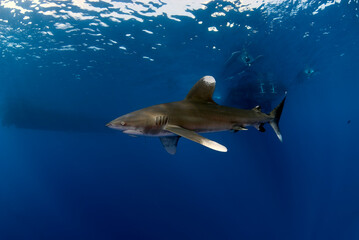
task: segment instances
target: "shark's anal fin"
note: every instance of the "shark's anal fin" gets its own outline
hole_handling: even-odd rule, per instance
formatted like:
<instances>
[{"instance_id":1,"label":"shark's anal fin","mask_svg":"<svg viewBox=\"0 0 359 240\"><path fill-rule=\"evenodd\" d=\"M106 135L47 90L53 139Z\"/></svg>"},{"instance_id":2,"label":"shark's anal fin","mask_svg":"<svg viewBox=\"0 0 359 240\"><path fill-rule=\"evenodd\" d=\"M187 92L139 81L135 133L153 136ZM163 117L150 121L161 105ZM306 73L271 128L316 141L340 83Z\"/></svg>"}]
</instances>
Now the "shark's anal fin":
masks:
<instances>
[{"instance_id":1,"label":"shark's anal fin","mask_svg":"<svg viewBox=\"0 0 359 240\"><path fill-rule=\"evenodd\" d=\"M206 138L200 135L193 131L185 129L179 126L173 125L166 125L164 129L168 131L188 139L198 143L211 149L222 152L227 152L227 148L224 146L220 144Z\"/></svg>"},{"instance_id":2,"label":"shark's anal fin","mask_svg":"<svg viewBox=\"0 0 359 240\"><path fill-rule=\"evenodd\" d=\"M170 136L166 137L160 137L160 140L163 146L168 153L174 155L176 152L178 141L180 137L181 136Z\"/></svg>"},{"instance_id":3,"label":"shark's anal fin","mask_svg":"<svg viewBox=\"0 0 359 240\"><path fill-rule=\"evenodd\" d=\"M262 126L265 124L261 123L253 126L257 129L257 130L261 132L265 132L265 128Z\"/></svg>"}]
</instances>

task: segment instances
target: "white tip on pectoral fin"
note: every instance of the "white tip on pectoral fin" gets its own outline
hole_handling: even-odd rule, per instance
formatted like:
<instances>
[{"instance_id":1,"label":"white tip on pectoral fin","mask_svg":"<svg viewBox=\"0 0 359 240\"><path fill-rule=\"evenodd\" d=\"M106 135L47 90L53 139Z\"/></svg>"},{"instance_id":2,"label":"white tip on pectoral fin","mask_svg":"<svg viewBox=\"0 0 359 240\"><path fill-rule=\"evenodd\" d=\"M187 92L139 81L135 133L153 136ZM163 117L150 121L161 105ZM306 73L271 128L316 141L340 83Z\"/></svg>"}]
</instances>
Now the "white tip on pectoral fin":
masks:
<instances>
[{"instance_id":1,"label":"white tip on pectoral fin","mask_svg":"<svg viewBox=\"0 0 359 240\"><path fill-rule=\"evenodd\" d=\"M208 139L202 139L201 143L199 143L211 149L222 152L227 152L227 148L224 146L218 143Z\"/></svg>"},{"instance_id":2,"label":"white tip on pectoral fin","mask_svg":"<svg viewBox=\"0 0 359 240\"><path fill-rule=\"evenodd\" d=\"M179 126L173 125L167 125L164 129L175 134L183 137L198 143L211 149L222 152L227 152L227 148L224 146L218 143L208 139L200 135L193 131L186 129L183 128Z\"/></svg>"}]
</instances>

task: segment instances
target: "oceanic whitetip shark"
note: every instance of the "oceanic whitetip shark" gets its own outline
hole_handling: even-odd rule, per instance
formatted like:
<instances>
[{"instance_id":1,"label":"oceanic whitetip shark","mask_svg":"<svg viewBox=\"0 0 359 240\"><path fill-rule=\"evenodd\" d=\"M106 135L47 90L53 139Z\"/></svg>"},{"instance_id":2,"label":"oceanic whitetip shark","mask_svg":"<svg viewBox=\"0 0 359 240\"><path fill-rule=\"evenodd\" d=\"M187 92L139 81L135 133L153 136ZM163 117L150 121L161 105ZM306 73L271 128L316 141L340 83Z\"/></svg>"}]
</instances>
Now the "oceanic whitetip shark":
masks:
<instances>
[{"instance_id":1,"label":"oceanic whitetip shark","mask_svg":"<svg viewBox=\"0 0 359 240\"><path fill-rule=\"evenodd\" d=\"M216 132L230 130L236 132L240 130L247 130L246 126L252 126L262 132L266 130L262 127L266 122L271 125L280 141L282 141L282 136L279 129L278 124L282 111L285 99L272 111L268 114L261 112L261 108L257 106L250 110L233 108L219 105L213 101L212 96L215 89L215 79L211 76L205 76L196 83L189 92L185 99L181 101L161 104L145 108L122 116L117 118L106 125L111 128L121 130L125 133L131 135L141 135L159 137L166 151L171 154L175 154L179 138L183 137L203 145L217 151L224 152L228 151L226 147L218 143L208 139L197 133Z\"/></svg>"}]
</instances>

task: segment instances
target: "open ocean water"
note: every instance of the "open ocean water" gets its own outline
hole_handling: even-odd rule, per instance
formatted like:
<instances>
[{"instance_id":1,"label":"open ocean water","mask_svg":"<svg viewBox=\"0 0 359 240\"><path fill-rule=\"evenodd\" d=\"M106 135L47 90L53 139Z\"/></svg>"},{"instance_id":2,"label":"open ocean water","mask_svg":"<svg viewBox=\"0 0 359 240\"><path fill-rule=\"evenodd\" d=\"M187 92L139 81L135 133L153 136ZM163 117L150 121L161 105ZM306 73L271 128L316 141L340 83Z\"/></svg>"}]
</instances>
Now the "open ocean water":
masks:
<instances>
[{"instance_id":1,"label":"open ocean water","mask_svg":"<svg viewBox=\"0 0 359 240\"><path fill-rule=\"evenodd\" d=\"M305 240L330 239L359 240L359 4L358 0L289 1L277 0L261 1L146 0L142 1L122 0L36 0L31 1L0 0L0 240L33 239L245 239ZM251 108L260 104L264 112L268 112L281 101L287 91L287 98L280 123L284 143L278 140L270 126L264 134L251 127L248 131L210 133L205 136L226 146L228 153L217 152L185 139L180 139L176 155L168 155L157 138L145 137L133 138L104 125L120 115L151 105L183 99L194 84L205 75L213 75L217 82L214 100L220 104L241 108Z\"/></svg>"}]
</instances>

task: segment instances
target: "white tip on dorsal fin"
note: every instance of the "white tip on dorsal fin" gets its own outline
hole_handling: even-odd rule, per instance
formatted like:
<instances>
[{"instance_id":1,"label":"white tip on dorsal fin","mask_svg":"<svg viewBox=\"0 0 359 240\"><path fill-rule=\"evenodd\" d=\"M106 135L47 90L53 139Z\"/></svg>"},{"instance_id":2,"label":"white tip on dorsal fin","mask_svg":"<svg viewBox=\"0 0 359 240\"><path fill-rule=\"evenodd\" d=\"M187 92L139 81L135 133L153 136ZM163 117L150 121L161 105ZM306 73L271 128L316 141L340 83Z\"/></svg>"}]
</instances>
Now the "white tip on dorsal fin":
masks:
<instances>
[{"instance_id":1,"label":"white tip on dorsal fin","mask_svg":"<svg viewBox=\"0 0 359 240\"><path fill-rule=\"evenodd\" d=\"M215 103L212 98L212 96L214 92L216 83L215 79L211 76L204 76L193 86L186 97L186 100L195 101L200 101L210 103Z\"/></svg>"},{"instance_id":2,"label":"white tip on dorsal fin","mask_svg":"<svg viewBox=\"0 0 359 240\"><path fill-rule=\"evenodd\" d=\"M209 76L205 76L200 80L203 80L205 83L210 84L215 84L216 82L214 78L215 77Z\"/></svg>"}]
</instances>

